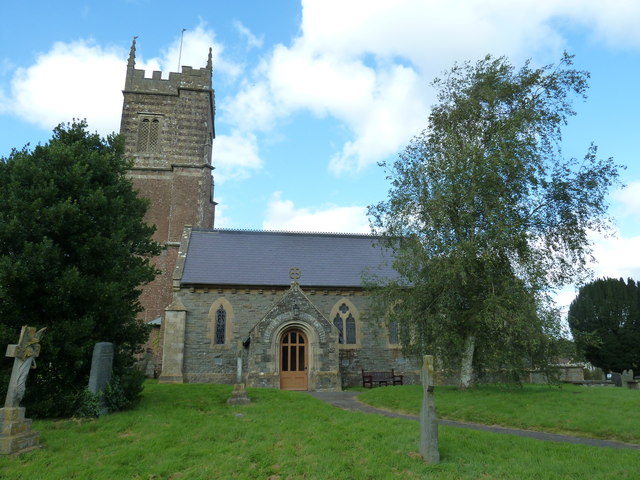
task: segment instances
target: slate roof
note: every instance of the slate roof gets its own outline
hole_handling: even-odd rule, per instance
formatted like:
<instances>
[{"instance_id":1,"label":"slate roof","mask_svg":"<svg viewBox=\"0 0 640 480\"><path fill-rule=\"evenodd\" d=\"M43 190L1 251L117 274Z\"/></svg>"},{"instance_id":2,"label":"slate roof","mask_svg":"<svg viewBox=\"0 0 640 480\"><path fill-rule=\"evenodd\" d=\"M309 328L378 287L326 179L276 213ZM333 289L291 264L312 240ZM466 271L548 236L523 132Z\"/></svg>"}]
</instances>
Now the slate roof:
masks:
<instances>
[{"instance_id":1,"label":"slate roof","mask_svg":"<svg viewBox=\"0 0 640 480\"><path fill-rule=\"evenodd\" d=\"M398 275L392 267L390 251L384 251L376 243L377 237L366 235L306 233L235 230L194 230L191 234L180 284L250 285L255 286L288 286L291 281L289 274L290 268L297 267L302 272L298 281L302 287L361 287L362 275L365 271L386 278L394 278Z\"/></svg>"}]
</instances>

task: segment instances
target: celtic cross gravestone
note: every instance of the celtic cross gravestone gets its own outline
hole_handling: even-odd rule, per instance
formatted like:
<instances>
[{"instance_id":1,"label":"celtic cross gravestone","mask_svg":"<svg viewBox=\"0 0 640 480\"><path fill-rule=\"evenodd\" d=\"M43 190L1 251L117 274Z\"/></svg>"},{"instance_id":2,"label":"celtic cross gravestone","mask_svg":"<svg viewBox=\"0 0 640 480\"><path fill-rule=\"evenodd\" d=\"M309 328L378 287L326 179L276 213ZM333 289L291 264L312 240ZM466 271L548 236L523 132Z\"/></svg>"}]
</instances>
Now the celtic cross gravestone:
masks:
<instances>
[{"instance_id":1,"label":"celtic cross gravestone","mask_svg":"<svg viewBox=\"0 0 640 480\"><path fill-rule=\"evenodd\" d=\"M0 455L20 454L38 448L39 433L31 431L31 419L25 418L25 409L19 406L25 394L27 377L30 370L35 368L35 359L40 353L40 340L45 329L37 330L33 327L23 326L17 344L7 346L6 357L14 357L14 363L5 401L4 408L0 408Z\"/></svg>"}]
</instances>

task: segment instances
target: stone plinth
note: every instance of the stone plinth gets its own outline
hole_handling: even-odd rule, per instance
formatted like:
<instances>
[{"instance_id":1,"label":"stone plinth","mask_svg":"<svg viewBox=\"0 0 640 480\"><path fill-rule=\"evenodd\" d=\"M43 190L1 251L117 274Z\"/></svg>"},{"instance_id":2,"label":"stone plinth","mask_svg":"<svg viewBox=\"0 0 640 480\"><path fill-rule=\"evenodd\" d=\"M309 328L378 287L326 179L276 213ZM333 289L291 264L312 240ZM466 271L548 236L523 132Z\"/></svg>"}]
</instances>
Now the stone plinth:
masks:
<instances>
[{"instance_id":1,"label":"stone plinth","mask_svg":"<svg viewBox=\"0 0 640 480\"><path fill-rule=\"evenodd\" d=\"M25 413L25 409L21 407L6 407L0 409L0 455L21 454L42 447L39 444L39 433L31 430L31 426L32 420L24 417Z\"/></svg>"},{"instance_id":2,"label":"stone plinth","mask_svg":"<svg viewBox=\"0 0 640 480\"><path fill-rule=\"evenodd\" d=\"M246 405L251 403L251 402L247 394L245 389L244 384L235 384L231 396L227 401L227 404L232 405Z\"/></svg>"}]
</instances>

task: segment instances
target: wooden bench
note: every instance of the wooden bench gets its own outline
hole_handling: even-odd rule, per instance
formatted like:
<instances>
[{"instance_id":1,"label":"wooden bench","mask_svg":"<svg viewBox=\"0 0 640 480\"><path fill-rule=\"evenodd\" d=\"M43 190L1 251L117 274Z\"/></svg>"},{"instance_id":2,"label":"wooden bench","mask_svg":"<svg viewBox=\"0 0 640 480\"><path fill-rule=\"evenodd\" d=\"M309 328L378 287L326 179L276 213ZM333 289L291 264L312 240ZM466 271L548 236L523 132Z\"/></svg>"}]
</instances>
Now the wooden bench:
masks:
<instances>
[{"instance_id":1,"label":"wooden bench","mask_svg":"<svg viewBox=\"0 0 640 480\"><path fill-rule=\"evenodd\" d=\"M395 374L393 369L390 371L366 371L362 368L362 381L363 387L373 388L374 386L403 385L403 375Z\"/></svg>"}]
</instances>

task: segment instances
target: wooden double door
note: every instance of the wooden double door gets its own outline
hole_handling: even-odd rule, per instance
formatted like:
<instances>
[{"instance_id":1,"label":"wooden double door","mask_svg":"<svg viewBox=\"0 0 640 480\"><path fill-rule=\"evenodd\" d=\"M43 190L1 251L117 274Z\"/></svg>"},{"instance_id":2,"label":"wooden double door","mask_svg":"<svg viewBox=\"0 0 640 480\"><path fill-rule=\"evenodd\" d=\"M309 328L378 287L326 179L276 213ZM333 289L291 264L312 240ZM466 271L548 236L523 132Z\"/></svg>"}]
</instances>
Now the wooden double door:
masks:
<instances>
[{"instance_id":1,"label":"wooden double door","mask_svg":"<svg viewBox=\"0 0 640 480\"><path fill-rule=\"evenodd\" d=\"M286 331L282 336L279 347L280 363L280 388L284 390L308 390L308 342L306 337L302 331L298 329L292 329Z\"/></svg>"}]
</instances>

